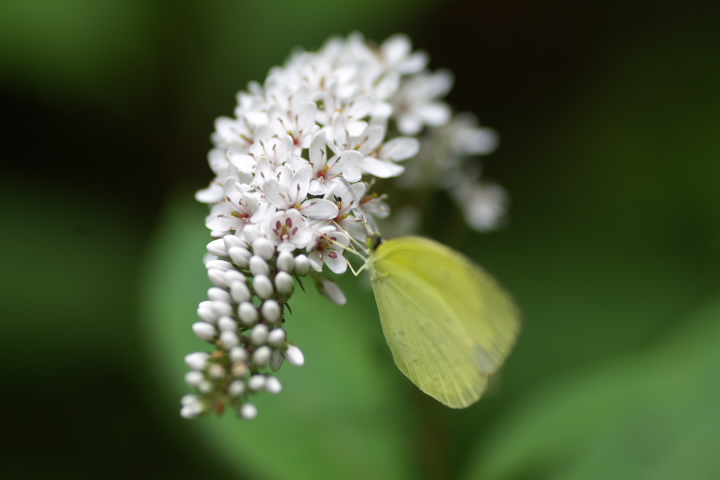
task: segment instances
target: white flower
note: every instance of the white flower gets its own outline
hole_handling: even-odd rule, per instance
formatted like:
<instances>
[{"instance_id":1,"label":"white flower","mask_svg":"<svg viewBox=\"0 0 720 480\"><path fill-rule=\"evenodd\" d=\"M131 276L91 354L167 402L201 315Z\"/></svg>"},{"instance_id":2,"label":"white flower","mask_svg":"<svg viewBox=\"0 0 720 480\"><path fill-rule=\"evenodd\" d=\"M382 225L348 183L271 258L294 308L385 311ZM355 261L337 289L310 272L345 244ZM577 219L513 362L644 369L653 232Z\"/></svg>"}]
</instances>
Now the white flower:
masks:
<instances>
[{"instance_id":1,"label":"white flower","mask_svg":"<svg viewBox=\"0 0 720 480\"><path fill-rule=\"evenodd\" d=\"M263 188L266 198L273 206L281 210L296 209L308 218L321 219L331 219L338 215L337 206L331 201L318 198L307 198L313 171L309 166L302 166L294 173L286 166L282 166L278 171L276 178L269 179L264 183Z\"/></svg>"},{"instance_id":2,"label":"white flower","mask_svg":"<svg viewBox=\"0 0 720 480\"><path fill-rule=\"evenodd\" d=\"M361 161L360 166L363 171L380 178L388 178L397 176L403 173L405 167L395 164L394 162L408 159L416 155L419 150L419 143L416 139L407 137L397 137L380 146L371 154L366 155Z\"/></svg>"},{"instance_id":3,"label":"white flower","mask_svg":"<svg viewBox=\"0 0 720 480\"><path fill-rule=\"evenodd\" d=\"M338 305L344 305L347 301L344 293L340 287L334 282L328 279L323 277L317 281L317 287L319 292L325 297L329 300Z\"/></svg>"},{"instance_id":4,"label":"white flower","mask_svg":"<svg viewBox=\"0 0 720 480\"><path fill-rule=\"evenodd\" d=\"M224 196L224 188L223 184L226 178L231 177L237 177L241 175L236 166L228 159L233 155L240 155L234 152L217 149L212 149L208 155L208 161L211 168L216 175L215 179L211 182L208 188L201 190L196 193L196 199L201 202L206 203L214 203L222 200Z\"/></svg>"},{"instance_id":5,"label":"white flower","mask_svg":"<svg viewBox=\"0 0 720 480\"><path fill-rule=\"evenodd\" d=\"M287 159L290 152L295 148L291 137L286 134L285 135L277 136L268 125L265 124L257 128L257 132L258 137L248 150L251 155L258 160L262 159L268 162L274 168L281 166Z\"/></svg>"},{"instance_id":6,"label":"white flower","mask_svg":"<svg viewBox=\"0 0 720 480\"><path fill-rule=\"evenodd\" d=\"M318 233L314 244L309 251L308 257L311 265L317 272L322 271L323 263L327 265L330 270L337 274L345 273L347 266L347 261L343 255L345 247L349 245L350 241L348 236L341 232L335 231L333 227L329 226L320 229Z\"/></svg>"},{"instance_id":7,"label":"white flower","mask_svg":"<svg viewBox=\"0 0 720 480\"><path fill-rule=\"evenodd\" d=\"M336 198L338 213L333 222L343 231L347 232L354 238L364 240L366 232L364 225L366 221L361 212L356 217L354 213L360 209L362 199L368 186L362 182L351 185L342 182L337 184L331 195Z\"/></svg>"},{"instance_id":8,"label":"white flower","mask_svg":"<svg viewBox=\"0 0 720 480\"><path fill-rule=\"evenodd\" d=\"M405 35L397 34L390 37L381 45L380 52L380 56L381 60L388 69L396 71L402 74L415 74L424 69L428 62L428 57L426 53L419 51L414 53L411 51L412 45L410 39Z\"/></svg>"},{"instance_id":9,"label":"white flower","mask_svg":"<svg viewBox=\"0 0 720 480\"><path fill-rule=\"evenodd\" d=\"M369 124L362 119L367 118L372 111L375 102L374 98L368 95L363 95L353 100L334 112L329 123L332 125L334 132L343 131L350 136L361 136Z\"/></svg>"},{"instance_id":10,"label":"white flower","mask_svg":"<svg viewBox=\"0 0 720 480\"><path fill-rule=\"evenodd\" d=\"M483 184L476 183L469 180L460 184L453 192L453 196L458 204L463 210L464 217L470 226L477 231L487 231L497 228L506 210L507 202L507 196L504 190L497 185L489 183Z\"/></svg>"},{"instance_id":11,"label":"white flower","mask_svg":"<svg viewBox=\"0 0 720 480\"><path fill-rule=\"evenodd\" d=\"M416 138L404 137L397 137L384 144L382 143L386 135L386 127L382 124L376 124L368 126L357 135L352 135L341 125L333 123L333 148L337 150L356 150L364 155L359 165L364 173L368 173L379 178L388 178L398 176L404 171L404 167L395 164L394 162L408 159L414 156L419 151L419 143Z\"/></svg>"},{"instance_id":12,"label":"white flower","mask_svg":"<svg viewBox=\"0 0 720 480\"><path fill-rule=\"evenodd\" d=\"M267 224L268 238L276 245L280 245L281 250L291 250L290 246L300 249L306 247L308 243L312 241L313 235L308 223L298 211L294 209L279 212L272 217Z\"/></svg>"},{"instance_id":13,"label":"white flower","mask_svg":"<svg viewBox=\"0 0 720 480\"><path fill-rule=\"evenodd\" d=\"M387 196L383 195L372 194L372 195L364 197L361 203L364 211L377 217L378 218L387 218L390 214L390 208L385 200Z\"/></svg>"},{"instance_id":14,"label":"white flower","mask_svg":"<svg viewBox=\"0 0 720 480\"><path fill-rule=\"evenodd\" d=\"M212 137L213 142L220 148L240 152L247 152L248 147L254 142L254 129L249 126L244 116L238 116L238 118L233 119L225 117L218 118L215 123L215 132Z\"/></svg>"},{"instance_id":15,"label":"white flower","mask_svg":"<svg viewBox=\"0 0 720 480\"><path fill-rule=\"evenodd\" d=\"M287 107L279 105L272 107L268 115L272 130L277 136L287 135L292 144L294 153L300 154L301 150L308 147L313 136L319 128L315 122L317 114L317 104L313 102L308 102L294 108L293 104ZM293 102L294 96L289 96L289 104Z\"/></svg>"},{"instance_id":16,"label":"white flower","mask_svg":"<svg viewBox=\"0 0 720 480\"><path fill-rule=\"evenodd\" d=\"M450 119L451 111L448 105L437 99L449 92L453 82L452 76L448 71L442 70L432 74L424 72L408 79L401 87L397 95L393 100L393 104L397 118L398 128L401 133L407 135L418 134L425 125L435 127L443 125Z\"/></svg>"},{"instance_id":17,"label":"white flower","mask_svg":"<svg viewBox=\"0 0 720 480\"><path fill-rule=\"evenodd\" d=\"M477 117L473 114L466 112L455 115L449 123L442 129L447 132L452 150L459 155L485 155L495 150L498 143L498 137L496 132L490 128L480 127Z\"/></svg>"},{"instance_id":18,"label":"white flower","mask_svg":"<svg viewBox=\"0 0 720 480\"><path fill-rule=\"evenodd\" d=\"M257 193L252 192L250 188L233 177L228 177L225 182L225 201L215 204L206 220L207 227L216 232L226 232L241 231L247 226L260 221L269 214L275 213L273 207L266 202L262 202Z\"/></svg>"},{"instance_id":19,"label":"white flower","mask_svg":"<svg viewBox=\"0 0 720 480\"><path fill-rule=\"evenodd\" d=\"M315 195L323 195L331 191L338 182L341 175L346 181L353 183L359 181L362 175L358 165L362 159L363 155L359 152L352 150L345 151L328 158L328 151L325 132L321 130L313 139L309 151L309 159L312 169L313 174L309 189L309 193Z\"/></svg>"}]
</instances>

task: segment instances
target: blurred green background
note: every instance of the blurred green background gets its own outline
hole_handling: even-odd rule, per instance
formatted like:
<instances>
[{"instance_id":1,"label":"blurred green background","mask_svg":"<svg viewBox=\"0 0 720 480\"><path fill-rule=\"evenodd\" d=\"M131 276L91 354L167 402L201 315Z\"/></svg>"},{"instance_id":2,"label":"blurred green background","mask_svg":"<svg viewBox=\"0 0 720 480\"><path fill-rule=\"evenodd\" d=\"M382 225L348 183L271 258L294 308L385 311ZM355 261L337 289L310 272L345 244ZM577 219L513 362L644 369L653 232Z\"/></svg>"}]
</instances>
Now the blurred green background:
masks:
<instances>
[{"instance_id":1,"label":"blurred green background","mask_svg":"<svg viewBox=\"0 0 720 480\"><path fill-rule=\"evenodd\" d=\"M382 479L720 479L717 442L720 437L720 199L720 8L710 2L490 2L466 0L329 1L5 0L0 5L1 204L6 226L0 235L2 262L0 297L3 428L0 475L15 479L95 478ZM448 100L461 110L472 111L501 134L501 148L483 161L486 174L508 188L512 201L508 227L494 234L443 234L458 218L446 219L447 200L439 197L426 231L477 259L513 292L526 317L518 346L487 397L470 409L452 412L422 395L397 371L384 343L370 293L352 278L341 278L350 305L335 308L312 293L295 296L289 334L305 350L306 366L282 368L283 394L261 398L259 419L247 423L232 417L185 422L178 416L185 353L204 348L189 330L208 284L201 261L208 236L203 224L206 208L193 202L193 193L211 179L205 159L215 116L232 114L236 92L284 60L294 46L316 49L328 36L357 30L378 41L398 31L409 33L416 47L430 51L433 66L453 69L457 83Z\"/></svg>"}]
</instances>

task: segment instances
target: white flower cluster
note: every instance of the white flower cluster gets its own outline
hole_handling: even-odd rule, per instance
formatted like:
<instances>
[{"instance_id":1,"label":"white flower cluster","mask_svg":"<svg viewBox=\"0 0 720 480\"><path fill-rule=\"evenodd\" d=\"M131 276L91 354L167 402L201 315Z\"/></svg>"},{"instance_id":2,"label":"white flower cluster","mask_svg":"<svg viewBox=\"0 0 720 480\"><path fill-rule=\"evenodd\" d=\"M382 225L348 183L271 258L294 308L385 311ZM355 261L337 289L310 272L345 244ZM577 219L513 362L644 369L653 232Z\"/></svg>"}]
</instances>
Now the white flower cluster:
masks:
<instances>
[{"instance_id":1,"label":"white flower cluster","mask_svg":"<svg viewBox=\"0 0 720 480\"><path fill-rule=\"evenodd\" d=\"M404 175L398 179L398 184L405 189L445 189L461 209L469 226L477 231L487 231L496 228L502 220L507 206L507 197L504 189L496 184L481 180L480 162L470 161L473 156L488 154L496 148L498 142L497 135L492 129L479 127L477 118L472 114L466 112L454 115L445 125L429 130L421 140L421 148L419 153L408 166Z\"/></svg>"},{"instance_id":2,"label":"white flower cluster","mask_svg":"<svg viewBox=\"0 0 720 480\"><path fill-rule=\"evenodd\" d=\"M209 163L215 177L208 187L195 195L199 201L212 205L206 224L216 239L208 245L208 275L215 286L208 292L209 300L202 303L197 311L202 321L194 325L195 334L217 347L215 353L193 353L185 359L191 370L185 380L198 391L183 398L182 416L192 417L231 406L244 418L255 417L256 410L247 395L262 390L278 393L280 382L265 369L277 370L284 359L299 366L303 353L288 341L282 323L295 280L310 273L324 294L340 304L346 300L339 288L321 274L325 266L337 275L347 271L345 249L353 239L364 240L368 215L384 218L390 213L382 195L368 193L374 178L396 178L406 170L402 162L417 156L421 145L417 135L423 132L435 144L459 145L455 157L489 151L477 147L477 136L487 132L471 122L453 130L452 109L440 99L449 91L453 80L447 71L428 72L426 53L412 51L409 39L396 34L374 49L358 34L330 40L319 52L295 52L284 66L272 69L264 84L252 83L239 96L234 118L218 118L213 139L215 147L209 154ZM458 161L435 164L434 172L450 178ZM460 182L438 185L451 190L463 188ZM458 193L460 204L468 203L469 195ZM495 222L491 213L484 223Z\"/></svg>"}]
</instances>

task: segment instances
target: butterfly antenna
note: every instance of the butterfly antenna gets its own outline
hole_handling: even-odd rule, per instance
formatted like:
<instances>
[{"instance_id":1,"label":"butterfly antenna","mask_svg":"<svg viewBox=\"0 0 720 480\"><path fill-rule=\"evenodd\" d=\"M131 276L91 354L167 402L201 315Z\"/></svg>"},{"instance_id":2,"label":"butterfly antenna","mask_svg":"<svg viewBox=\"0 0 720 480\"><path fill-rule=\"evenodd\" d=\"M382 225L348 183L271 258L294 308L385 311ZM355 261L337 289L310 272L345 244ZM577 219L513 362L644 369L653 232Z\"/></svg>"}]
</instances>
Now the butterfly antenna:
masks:
<instances>
[{"instance_id":1,"label":"butterfly antenna","mask_svg":"<svg viewBox=\"0 0 720 480\"><path fill-rule=\"evenodd\" d=\"M334 220L331 222L343 233L349 238L352 243L358 247L366 256L368 252L366 246L361 242L355 238L336 221ZM346 246L342 247L359 254L355 248L350 248ZM329 238L328 240L332 242Z\"/></svg>"},{"instance_id":2,"label":"butterfly antenna","mask_svg":"<svg viewBox=\"0 0 720 480\"><path fill-rule=\"evenodd\" d=\"M363 250L365 254L361 253L354 247L350 245L344 245L328 236L328 234L322 234L323 238L324 238L329 242L342 248L342 249L352 253L360 257L361 259L366 260L367 256L363 246ZM359 245L362 245L361 243L351 237L350 237L348 233L338 226L342 232L346 234L351 240L355 242Z\"/></svg>"},{"instance_id":3,"label":"butterfly antenna","mask_svg":"<svg viewBox=\"0 0 720 480\"><path fill-rule=\"evenodd\" d=\"M345 259L347 264L351 270L354 276L358 276L365 268L367 264L367 251L364 250L365 256L352 246L348 245L344 245L328 236L327 234L323 234L323 236L327 241L340 247L344 250L354 254L361 258L364 262L362 267L356 271L352 265L352 264L347 258ZM362 245L358 241L354 239L346 232L340 227L339 227L336 222L336 226L348 236L352 240L360 245Z\"/></svg>"}]
</instances>

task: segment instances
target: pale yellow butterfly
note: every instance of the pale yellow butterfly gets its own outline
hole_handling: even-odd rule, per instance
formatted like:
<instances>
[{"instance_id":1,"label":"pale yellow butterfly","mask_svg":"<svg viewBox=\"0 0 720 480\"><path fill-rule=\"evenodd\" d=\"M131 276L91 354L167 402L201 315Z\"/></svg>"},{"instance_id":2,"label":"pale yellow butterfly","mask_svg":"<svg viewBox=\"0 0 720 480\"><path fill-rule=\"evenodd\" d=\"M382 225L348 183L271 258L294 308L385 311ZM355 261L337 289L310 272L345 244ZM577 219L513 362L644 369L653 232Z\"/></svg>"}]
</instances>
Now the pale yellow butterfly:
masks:
<instances>
[{"instance_id":1,"label":"pale yellow butterfly","mask_svg":"<svg viewBox=\"0 0 720 480\"><path fill-rule=\"evenodd\" d=\"M495 373L507 358L520 330L520 314L508 293L500 286L479 266L461 254L435 241L415 236L408 236L382 241L378 235L372 234L367 238L370 252L365 265L370 271L372 288L376 299L383 331L397 366L419 389L451 408L464 408L478 401L487 387L489 377Z\"/></svg>"}]
</instances>

